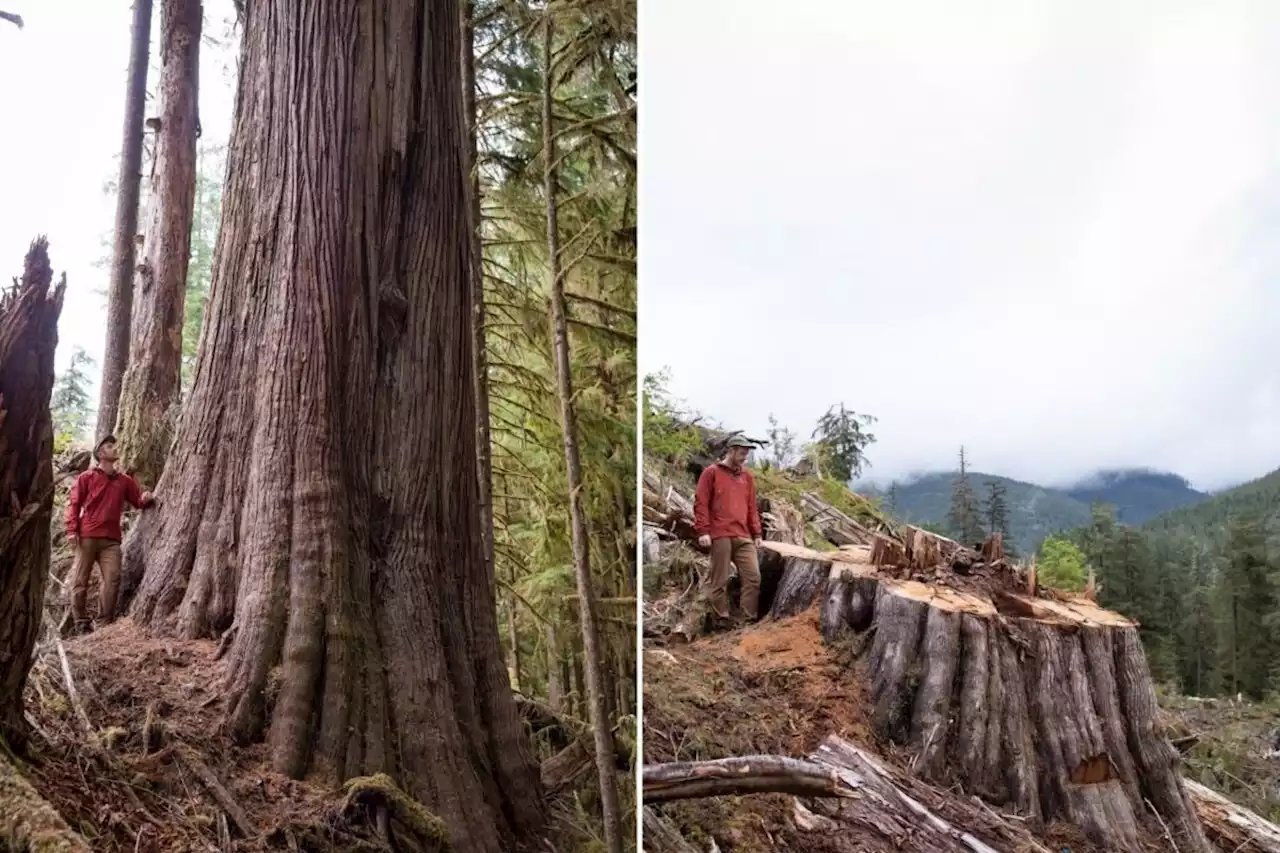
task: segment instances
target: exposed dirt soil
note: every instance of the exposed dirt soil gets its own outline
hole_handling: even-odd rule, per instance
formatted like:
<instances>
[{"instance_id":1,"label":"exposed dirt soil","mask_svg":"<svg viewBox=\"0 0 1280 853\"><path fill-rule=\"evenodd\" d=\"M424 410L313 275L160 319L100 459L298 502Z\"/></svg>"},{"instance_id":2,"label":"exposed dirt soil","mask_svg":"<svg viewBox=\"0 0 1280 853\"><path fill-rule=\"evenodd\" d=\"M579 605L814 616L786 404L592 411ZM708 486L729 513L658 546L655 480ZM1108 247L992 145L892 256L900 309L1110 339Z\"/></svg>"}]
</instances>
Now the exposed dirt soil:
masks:
<instances>
[{"instance_id":1,"label":"exposed dirt soil","mask_svg":"<svg viewBox=\"0 0 1280 853\"><path fill-rule=\"evenodd\" d=\"M816 609L778 622L767 621L745 629L704 638L692 644L645 651L644 742L646 763L710 759L763 753L802 756L813 750L829 734L835 733L862 744L872 743L862 680L851 676L836 651L823 647ZM667 804L662 808L689 840L705 849L712 836L724 851L765 851L792 849L819 852L850 851L851 847L824 834L797 832L792 821L792 797L781 795L712 798Z\"/></svg>"}]
</instances>

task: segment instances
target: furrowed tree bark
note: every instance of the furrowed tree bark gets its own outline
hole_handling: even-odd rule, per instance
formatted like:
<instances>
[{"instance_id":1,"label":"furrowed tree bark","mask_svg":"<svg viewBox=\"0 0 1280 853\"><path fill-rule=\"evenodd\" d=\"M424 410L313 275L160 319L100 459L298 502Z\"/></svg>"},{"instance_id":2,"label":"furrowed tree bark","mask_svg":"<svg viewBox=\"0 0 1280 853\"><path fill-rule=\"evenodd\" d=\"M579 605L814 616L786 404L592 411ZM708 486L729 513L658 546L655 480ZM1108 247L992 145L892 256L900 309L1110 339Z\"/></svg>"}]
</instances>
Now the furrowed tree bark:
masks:
<instances>
[{"instance_id":1,"label":"furrowed tree bark","mask_svg":"<svg viewBox=\"0 0 1280 853\"><path fill-rule=\"evenodd\" d=\"M494 564L492 484L492 472L486 330L486 306L484 288L481 197L477 152L478 121L477 116L474 41L475 0L462 0L462 71L463 99L466 121L468 206L470 218L470 270L473 298L473 324L474 394L477 419L477 441L480 481L479 499L485 560L491 571Z\"/></svg>"},{"instance_id":2,"label":"furrowed tree bark","mask_svg":"<svg viewBox=\"0 0 1280 853\"><path fill-rule=\"evenodd\" d=\"M23 274L15 288L0 295L0 498L0 618L0 737L13 751L25 751L28 730L23 714L23 694L40 625L50 557L50 525L53 503L52 445L53 433L50 411L58 323L65 289L65 278L54 288L45 238L35 240L25 258Z\"/></svg>"},{"instance_id":3,"label":"furrowed tree bark","mask_svg":"<svg viewBox=\"0 0 1280 853\"><path fill-rule=\"evenodd\" d=\"M1160 728L1154 692L1135 624L1084 599L1038 598L1025 590L969 589L897 578L887 569L850 559L852 553L826 554L766 542L765 548L786 558L780 590L791 589L785 608L774 607L774 617L788 616L821 602L822 631L829 641L847 632L871 634L864 650L873 722L880 736L909 750L913 773L940 786L955 786L1036 823L1063 819L1080 826L1094 842L1110 849L1136 852L1166 825L1181 853L1204 853L1210 849L1193 803L1179 775L1179 756ZM917 566L918 540L903 557L902 567Z\"/></svg>"},{"instance_id":4,"label":"furrowed tree bark","mask_svg":"<svg viewBox=\"0 0 1280 853\"><path fill-rule=\"evenodd\" d=\"M133 299L133 281L141 175L144 119L152 11L152 0L134 0L120 171L118 182L111 279L108 292L105 348L95 437L99 440L113 431L116 425L121 388L130 348Z\"/></svg>"},{"instance_id":5,"label":"furrowed tree bark","mask_svg":"<svg viewBox=\"0 0 1280 853\"><path fill-rule=\"evenodd\" d=\"M202 20L201 0L163 0L161 7L161 34L160 125L157 133L155 175L141 263L136 268L129 362L122 383L117 433L122 448L122 466L146 486L158 482L173 436L180 396L184 308L195 195L199 52Z\"/></svg>"},{"instance_id":6,"label":"furrowed tree bark","mask_svg":"<svg viewBox=\"0 0 1280 853\"><path fill-rule=\"evenodd\" d=\"M559 257L558 210L558 163L553 111L555 80L553 41L554 26L551 10L546 9L543 22L543 60L544 74L542 98L544 181L546 201L548 257L558 396L560 403L570 507L572 548L577 582L589 719L593 731L606 846L610 853L622 853L621 818L616 779L614 745L608 717L593 581L590 570L587 522L582 503L583 485L574 405L564 279Z\"/></svg>"},{"instance_id":7,"label":"furrowed tree bark","mask_svg":"<svg viewBox=\"0 0 1280 853\"><path fill-rule=\"evenodd\" d=\"M238 743L266 740L275 770L297 778L310 772L337 781L384 772L447 824L453 849L466 853L496 853L536 834L545 822L545 805L502 661L493 584L481 548L473 377L472 309L458 9L456 0L304 0L293 4L248 4L226 192L202 343L170 457L157 487L159 508L142 516L124 549L124 586L136 621L155 633L226 639L226 732Z\"/></svg>"}]
</instances>

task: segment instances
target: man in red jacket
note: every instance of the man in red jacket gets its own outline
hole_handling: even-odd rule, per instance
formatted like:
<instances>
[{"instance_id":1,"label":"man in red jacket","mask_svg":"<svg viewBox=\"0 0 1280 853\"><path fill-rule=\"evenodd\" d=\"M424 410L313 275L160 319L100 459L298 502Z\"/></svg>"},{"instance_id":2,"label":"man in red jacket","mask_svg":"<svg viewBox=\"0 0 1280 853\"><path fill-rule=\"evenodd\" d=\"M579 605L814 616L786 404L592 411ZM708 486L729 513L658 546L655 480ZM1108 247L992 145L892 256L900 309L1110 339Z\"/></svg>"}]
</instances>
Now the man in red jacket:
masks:
<instances>
[{"instance_id":1,"label":"man in red jacket","mask_svg":"<svg viewBox=\"0 0 1280 853\"><path fill-rule=\"evenodd\" d=\"M95 449L94 454L97 463L79 476L72 488L65 516L66 537L77 553L72 585L71 608L77 631L82 633L92 629L86 613L87 586L95 563L99 566L101 575L99 624L107 624L115 619L121 567L121 517L126 503L140 509L151 506L154 502L150 492L142 492L133 477L117 470L118 451L115 436L106 436Z\"/></svg>"},{"instance_id":2,"label":"man in red jacket","mask_svg":"<svg viewBox=\"0 0 1280 853\"><path fill-rule=\"evenodd\" d=\"M700 476L695 496L695 528L699 536L699 544L711 551L710 603L714 618L721 623L731 620L726 596L730 564L737 566L741 587L741 608L746 619L753 620L758 616L760 581L757 548L762 536L761 520L758 512L754 476L744 466L752 446L750 442L740 437L731 438L725 458L705 469Z\"/></svg>"}]
</instances>

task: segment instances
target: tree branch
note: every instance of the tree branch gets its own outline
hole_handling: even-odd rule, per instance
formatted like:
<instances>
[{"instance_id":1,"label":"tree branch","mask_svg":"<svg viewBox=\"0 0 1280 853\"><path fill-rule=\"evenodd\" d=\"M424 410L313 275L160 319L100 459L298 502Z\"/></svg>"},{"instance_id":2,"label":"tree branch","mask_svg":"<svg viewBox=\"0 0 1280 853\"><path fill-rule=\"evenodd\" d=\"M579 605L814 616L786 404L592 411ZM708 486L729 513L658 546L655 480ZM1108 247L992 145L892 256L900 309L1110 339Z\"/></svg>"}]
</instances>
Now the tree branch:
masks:
<instances>
[{"instance_id":1,"label":"tree branch","mask_svg":"<svg viewBox=\"0 0 1280 853\"><path fill-rule=\"evenodd\" d=\"M679 762L644 766L643 771L643 799L645 803L704 797L758 793L785 793L803 796L836 797L852 797L857 786L843 779L836 769L813 762L779 756L758 755L697 762Z\"/></svg>"}]
</instances>

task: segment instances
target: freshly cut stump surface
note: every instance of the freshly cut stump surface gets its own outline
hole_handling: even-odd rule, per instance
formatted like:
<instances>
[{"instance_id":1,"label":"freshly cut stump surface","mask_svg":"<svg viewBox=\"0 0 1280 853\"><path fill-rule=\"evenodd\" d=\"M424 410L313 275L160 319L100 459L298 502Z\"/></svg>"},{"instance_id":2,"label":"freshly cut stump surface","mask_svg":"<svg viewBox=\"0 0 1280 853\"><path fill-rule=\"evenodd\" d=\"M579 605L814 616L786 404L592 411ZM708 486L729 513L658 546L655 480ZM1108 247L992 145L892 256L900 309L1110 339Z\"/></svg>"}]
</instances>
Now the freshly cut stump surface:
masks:
<instances>
[{"instance_id":1,"label":"freshly cut stump surface","mask_svg":"<svg viewBox=\"0 0 1280 853\"><path fill-rule=\"evenodd\" d=\"M1139 852L1150 839L1171 837L1181 853L1212 851L1179 772L1180 757L1159 726L1155 694L1135 623L1090 601L1038 598L1021 591L965 590L960 578L954 587L888 576L890 572L841 554L774 547L775 557L787 562L770 615L779 619L821 603L822 631L828 643L843 634L874 632L864 651L877 734L911 750L913 773L940 786L956 786L1038 826L1060 819L1080 826L1092 841L1109 849Z\"/></svg>"}]
</instances>

